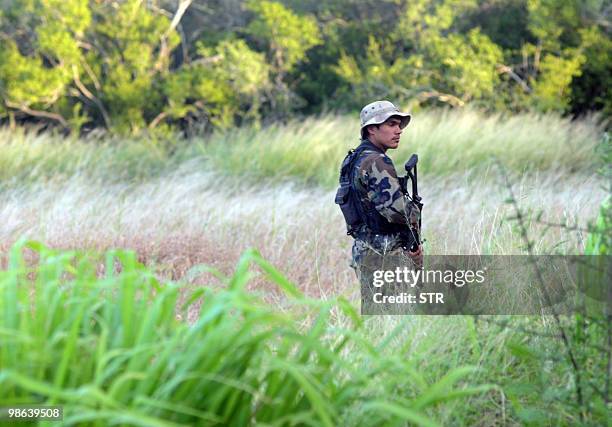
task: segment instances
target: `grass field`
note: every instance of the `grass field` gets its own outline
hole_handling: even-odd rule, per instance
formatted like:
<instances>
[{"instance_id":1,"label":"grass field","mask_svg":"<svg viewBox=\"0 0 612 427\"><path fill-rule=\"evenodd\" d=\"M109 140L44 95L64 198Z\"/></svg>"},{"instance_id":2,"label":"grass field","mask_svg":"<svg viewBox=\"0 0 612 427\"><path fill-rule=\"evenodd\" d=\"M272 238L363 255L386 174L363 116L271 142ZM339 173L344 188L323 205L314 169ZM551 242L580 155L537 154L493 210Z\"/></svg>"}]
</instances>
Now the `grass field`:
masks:
<instances>
[{"instance_id":1,"label":"grass field","mask_svg":"<svg viewBox=\"0 0 612 427\"><path fill-rule=\"evenodd\" d=\"M282 125L273 125L263 129L243 128L212 135L203 139L162 141L146 139L124 140L109 138L101 140L52 137L47 134L37 135L31 132L0 130L0 181L4 186L51 180L59 180L79 176L104 182L145 181L183 169L215 171L224 175L241 176L249 182L271 181L275 183L285 180L331 188L337 184L338 167L347 150L358 145L358 124L353 117L325 116ZM494 158L516 173L553 170L568 173L578 172L592 173L596 159L594 149L601 137L602 129L595 118L576 122L554 116L519 115L506 117L499 115L488 116L469 110L461 112L442 111L419 114L404 132L400 148L390 154L399 167L415 151L420 155L420 172L425 176L445 176L469 172L481 178Z\"/></svg>"},{"instance_id":2,"label":"grass field","mask_svg":"<svg viewBox=\"0 0 612 427\"><path fill-rule=\"evenodd\" d=\"M596 407L581 420L573 401L572 371L558 339L542 338L557 331L549 318L371 317L359 329L338 296L358 304L358 282L348 265L351 239L345 235L343 220L333 198L338 166L347 149L356 144L355 119L325 117L261 129L241 129L195 141L77 140L21 132L0 131L0 251L3 267L13 263L0 277L3 318L0 339L9 344L0 353L0 402L43 401L63 402L70 409L71 423L162 425L167 422L213 424L256 422L326 425L435 425L596 424L605 418L605 408ZM415 117L394 157L397 163L413 152L420 153L420 190L425 202L423 226L427 254L519 254L525 251L506 200L509 195L491 158L495 157L509 170L518 204L533 215L527 225L537 253L585 253L588 238L582 229L595 220L606 193L604 180L595 174L601 130L592 120L572 123L559 117L491 116L468 112L431 112ZM8 256L10 247L22 237L78 253L62 255L42 249L37 282L17 265L19 255ZM93 250L103 252L111 248L133 248L135 255L115 253L125 268L118 276L96 279L96 272L113 270L83 255ZM216 381L226 385L208 399L198 397ZM576 225L574 232L535 221L538 213L545 222ZM242 256L249 247L258 249L266 263L252 253ZM153 341L168 349L159 358ZM93 352L87 363L79 363L81 353ZM62 286L66 274L81 278ZM202 263L219 271L193 269ZM212 292L210 303L197 292ZM19 355L36 348L32 356L21 359ZM76 274L69 265L83 265ZM247 275L247 260L255 264ZM87 283L87 292L76 286Z\"/></svg>"}]
</instances>

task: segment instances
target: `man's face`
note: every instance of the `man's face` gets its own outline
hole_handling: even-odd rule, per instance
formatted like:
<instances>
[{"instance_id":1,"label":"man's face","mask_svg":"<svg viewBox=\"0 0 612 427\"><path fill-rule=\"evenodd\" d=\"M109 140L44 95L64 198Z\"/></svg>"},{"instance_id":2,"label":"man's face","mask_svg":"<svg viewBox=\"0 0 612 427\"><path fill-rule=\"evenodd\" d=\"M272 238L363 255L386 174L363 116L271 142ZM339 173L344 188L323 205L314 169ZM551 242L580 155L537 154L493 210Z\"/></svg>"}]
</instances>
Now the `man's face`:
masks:
<instances>
[{"instance_id":1,"label":"man's face","mask_svg":"<svg viewBox=\"0 0 612 427\"><path fill-rule=\"evenodd\" d=\"M386 151L388 149L394 149L398 147L402 130L400 127L401 121L395 117L391 117L377 127L373 126L369 128L369 139L373 144Z\"/></svg>"}]
</instances>

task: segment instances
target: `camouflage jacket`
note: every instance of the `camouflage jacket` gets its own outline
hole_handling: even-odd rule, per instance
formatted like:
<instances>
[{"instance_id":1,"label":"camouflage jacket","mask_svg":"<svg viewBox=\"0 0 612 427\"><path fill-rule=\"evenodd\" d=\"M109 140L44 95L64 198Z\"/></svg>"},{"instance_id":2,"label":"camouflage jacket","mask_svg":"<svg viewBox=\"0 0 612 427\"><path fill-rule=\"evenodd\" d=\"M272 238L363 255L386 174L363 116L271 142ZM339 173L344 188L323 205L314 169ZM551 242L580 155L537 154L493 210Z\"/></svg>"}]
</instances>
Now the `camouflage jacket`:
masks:
<instances>
[{"instance_id":1,"label":"camouflage jacket","mask_svg":"<svg viewBox=\"0 0 612 427\"><path fill-rule=\"evenodd\" d=\"M367 148L355 165L356 170L353 175L353 186L356 190L360 201L364 206L369 208L373 207L380 215L390 223L395 224L418 227L420 216L420 212L404 194L401 188L397 173L392 161L382 150L369 143L372 146Z\"/></svg>"}]
</instances>

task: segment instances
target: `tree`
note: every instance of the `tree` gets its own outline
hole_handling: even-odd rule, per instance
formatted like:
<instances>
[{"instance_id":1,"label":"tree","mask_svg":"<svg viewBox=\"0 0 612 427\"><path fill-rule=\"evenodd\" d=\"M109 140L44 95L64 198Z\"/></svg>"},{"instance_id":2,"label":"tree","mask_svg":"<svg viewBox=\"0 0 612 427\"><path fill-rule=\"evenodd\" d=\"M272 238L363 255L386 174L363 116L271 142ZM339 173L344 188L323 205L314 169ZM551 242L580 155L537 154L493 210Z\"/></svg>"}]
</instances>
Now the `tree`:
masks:
<instances>
[{"instance_id":1,"label":"tree","mask_svg":"<svg viewBox=\"0 0 612 427\"><path fill-rule=\"evenodd\" d=\"M611 8L606 0L265 0L152 0L4 0L0 16L0 122L39 122L77 131L101 126L118 133L167 132L180 128L189 132L324 110L355 110L374 98L388 97L402 104L416 102L425 105L476 105L491 110L532 110L579 114L598 109L608 116L612 113Z\"/></svg>"},{"instance_id":2,"label":"tree","mask_svg":"<svg viewBox=\"0 0 612 427\"><path fill-rule=\"evenodd\" d=\"M282 113L288 110L292 93L286 82L286 75L292 71L299 62L305 59L308 50L321 42L316 21L312 16L299 16L278 2L268 1L252 1L247 4L249 9L257 15L248 27L248 33L258 41L266 46L274 77L276 97L271 95L272 109Z\"/></svg>"},{"instance_id":3,"label":"tree","mask_svg":"<svg viewBox=\"0 0 612 427\"><path fill-rule=\"evenodd\" d=\"M423 101L432 99L453 105L462 105L469 101L485 99L492 96L498 81L496 67L502 60L502 50L476 28L463 35L453 30L454 21L460 17L460 13L466 13L474 8L475 2L454 0L431 2L420 0L409 4L387 40L378 41L371 38L364 58L342 55L335 70L343 78L352 85L353 93L357 93L361 103L373 97L389 97L405 102L416 99ZM403 47L399 52L389 47L398 45Z\"/></svg>"},{"instance_id":4,"label":"tree","mask_svg":"<svg viewBox=\"0 0 612 427\"><path fill-rule=\"evenodd\" d=\"M81 54L80 46L84 34L91 24L91 15L87 7L87 0L18 0L8 3L0 21L1 42L0 51L0 95L2 99L0 114L12 118L33 117L49 120L68 129L72 124L77 127L81 124L80 109L65 101L66 92L82 71L80 66Z\"/></svg>"},{"instance_id":5,"label":"tree","mask_svg":"<svg viewBox=\"0 0 612 427\"><path fill-rule=\"evenodd\" d=\"M164 93L167 97L168 103L161 115L176 120L186 119L192 129L198 121L200 127L208 123L215 127L227 127L242 120L259 121L263 94L270 84L270 68L262 53L255 52L248 47L245 41L239 40L226 40L211 48L202 46L197 50L200 58L188 64L184 64L181 68L169 76L164 85Z\"/></svg>"}]
</instances>

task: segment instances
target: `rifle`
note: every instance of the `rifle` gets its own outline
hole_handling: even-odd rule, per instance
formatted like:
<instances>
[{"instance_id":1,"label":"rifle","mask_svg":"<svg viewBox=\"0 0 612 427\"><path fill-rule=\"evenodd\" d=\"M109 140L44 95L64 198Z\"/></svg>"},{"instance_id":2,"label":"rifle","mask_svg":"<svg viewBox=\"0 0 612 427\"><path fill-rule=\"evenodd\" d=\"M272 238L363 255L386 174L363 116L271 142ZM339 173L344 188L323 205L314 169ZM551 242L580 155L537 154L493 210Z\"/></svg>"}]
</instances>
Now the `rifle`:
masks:
<instances>
[{"instance_id":1,"label":"rifle","mask_svg":"<svg viewBox=\"0 0 612 427\"><path fill-rule=\"evenodd\" d=\"M418 154L413 154L405 164L406 176L399 177L400 185L402 187L402 191L410 198L412 204L418 208L421 213L423 205L422 199L418 194L417 172ZM408 225L409 229L404 233L400 233L404 242L403 247L404 249L408 249L412 252L416 251L422 242L419 233L421 229L421 219L419 215L419 225L418 230L410 224ZM407 188L407 182L409 178L412 185L412 195L409 194Z\"/></svg>"}]
</instances>

